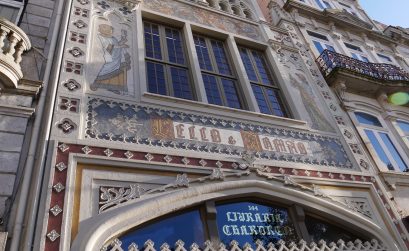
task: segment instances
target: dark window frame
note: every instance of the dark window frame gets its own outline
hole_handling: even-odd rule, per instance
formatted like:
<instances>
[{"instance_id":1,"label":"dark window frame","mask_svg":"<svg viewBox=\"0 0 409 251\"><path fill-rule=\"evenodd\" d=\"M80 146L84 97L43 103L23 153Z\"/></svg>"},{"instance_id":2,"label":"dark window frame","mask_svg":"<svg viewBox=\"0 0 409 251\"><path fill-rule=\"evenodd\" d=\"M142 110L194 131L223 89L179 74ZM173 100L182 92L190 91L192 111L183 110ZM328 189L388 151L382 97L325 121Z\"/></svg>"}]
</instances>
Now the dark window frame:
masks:
<instances>
[{"instance_id":1,"label":"dark window frame","mask_svg":"<svg viewBox=\"0 0 409 251\"><path fill-rule=\"evenodd\" d=\"M260 50L254 49L250 47L241 46L239 45L238 47L241 59L246 69L246 73L249 80L251 86L250 86L255 96L255 87L261 88L262 93L265 101L267 105L269 112L264 112L260 110L261 113L276 116L290 118L292 116L288 108L288 104L284 101L282 97L283 95L281 89L277 84L278 81L275 79L275 75L273 73L272 68L266 57L265 52ZM264 70L269 82L271 83L266 83L262 80L265 80L262 75L259 68L255 58L254 53L258 54L259 59L263 59L261 63L265 66ZM242 56L243 49L250 61L251 66L257 80L253 79L252 80L253 76L249 76L248 70ZM277 105L278 105L280 109L276 109L273 105L268 94L268 90L272 90L277 101ZM282 114L282 115L277 114L275 110L279 110ZM257 104L260 109L260 105L257 100Z\"/></svg>"},{"instance_id":2,"label":"dark window frame","mask_svg":"<svg viewBox=\"0 0 409 251\"><path fill-rule=\"evenodd\" d=\"M189 62L189 56L185 39L184 41L183 30L180 28L174 27L157 22L149 20L150 19L143 19L144 35L144 43L145 49L144 56L146 68L146 82L148 93L149 91L149 83L148 79L149 75L148 70L148 63L158 64L163 65L164 69L165 77L165 84L166 94L162 94L154 92L149 92L156 94L195 101L197 98L194 83L193 84L194 79L192 75L191 68ZM168 47L166 29L170 29L173 31L175 30L179 32L182 48L184 59L184 64L173 62L170 61L170 56L168 51ZM148 57L146 47L145 26L146 24L153 25L157 26L159 31L160 51L161 55L161 59L153 57ZM172 80L172 75L171 68L180 69L186 70L187 74L187 83L190 89L191 98L177 97L175 94L174 86Z\"/></svg>"},{"instance_id":3,"label":"dark window frame","mask_svg":"<svg viewBox=\"0 0 409 251\"><path fill-rule=\"evenodd\" d=\"M234 66L231 55L226 45L225 41L211 37L212 36L203 35L199 33L193 33L195 47L199 46L196 43L196 38L203 39L205 43L209 58L212 69L211 70L200 67L202 78L203 75L212 76L216 78L217 88L222 103L220 106L228 107L234 109L238 109L247 110L248 107L246 102L239 82L238 75ZM227 63L231 74L221 73L215 56L214 49L212 42L222 43ZM227 97L224 88L223 79L230 81L232 81L236 91L238 101L240 105L240 108L234 107L229 106ZM209 104L214 104L208 101ZM196 52L199 53L197 50L196 48ZM218 105L217 103L213 105ZM203 84L206 86L206 83ZM200 65L200 59L199 62Z\"/></svg>"}]
</instances>

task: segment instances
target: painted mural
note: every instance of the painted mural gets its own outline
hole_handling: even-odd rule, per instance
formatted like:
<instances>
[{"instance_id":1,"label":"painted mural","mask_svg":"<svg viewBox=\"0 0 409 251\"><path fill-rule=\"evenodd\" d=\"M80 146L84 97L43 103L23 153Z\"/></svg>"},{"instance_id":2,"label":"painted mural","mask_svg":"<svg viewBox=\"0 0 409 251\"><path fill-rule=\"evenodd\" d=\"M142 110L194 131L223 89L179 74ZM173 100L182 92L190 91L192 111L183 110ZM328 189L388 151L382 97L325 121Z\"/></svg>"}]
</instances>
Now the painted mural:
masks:
<instances>
[{"instance_id":1,"label":"painted mural","mask_svg":"<svg viewBox=\"0 0 409 251\"><path fill-rule=\"evenodd\" d=\"M308 81L304 75L300 73L296 73L294 74L289 74L292 86L298 90L300 97L308 116L307 120L310 124L311 128L318 130L330 132L335 132L335 130L325 116L321 110L319 106L319 100L313 91L311 86L309 85Z\"/></svg>"},{"instance_id":2,"label":"painted mural","mask_svg":"<svg viewBox=\"0 0 409 251\"><path fill-rule=\"evenodd\" d=\"M196 114L190 114L150 107L105 100L98 98L89 97L88 106L88 113L86 129L86 138L100 140L117 141L132 144L138 144L220 154L226 154L234 156L240 156L245 152L253 152L260 158L283 161L342 168L354 168L338 138L309 133L304 131L293 130L245 123L238 121L227 120Z\"/></svg>"},{"instance_id":3,"label":"painted mural","mask_svg":"<svg viewBox=\"0 0 409 251\"><path fill-rule=\"evenodd\" d=\"M125 13L118 8L114 8L104 1L96 3L97 10L93 19L90 50L91 50L89 61L88 60L86 75L90 90L96 92L107 92L110 94L114 93L120 95L134 95L133 77L131 69L132 63L132 50L135 43L132 38L131 20L126 17L127 12Z\"/></svg>"},{"instance_id":4,"label":"painted mural","mask_svg":"<svg viewBox=\"0 0 409 251\"><path fill-rule=\"evenodd\" d=\"M255 40L261 40L261 36L258 27L247 22L241 21L218 14L212 12L204 9L186 4L173 0L151 0L143 2L143 7L154 11L160 12L165 14L182 18L198 23L206 25L226 31L246 36Z\"/></svg>"}]
</instances>

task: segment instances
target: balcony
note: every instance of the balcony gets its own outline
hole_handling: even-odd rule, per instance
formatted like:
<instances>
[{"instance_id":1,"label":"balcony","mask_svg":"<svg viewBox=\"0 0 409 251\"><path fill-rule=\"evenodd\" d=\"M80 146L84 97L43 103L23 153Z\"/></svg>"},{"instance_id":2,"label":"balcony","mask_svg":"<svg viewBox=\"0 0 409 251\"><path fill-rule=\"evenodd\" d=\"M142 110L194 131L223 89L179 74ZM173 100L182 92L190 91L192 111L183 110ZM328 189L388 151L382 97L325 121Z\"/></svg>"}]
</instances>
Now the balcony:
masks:
<instances>
[{"instance_id":1,"label":"balcony","mask_svg":"<svg viewBox=\"0 0 409 251\"><path fill-rule=\"evenodd\" d=\"M334 85L341 81L346 85L348 92L351 92L366 96L373 97L379 92L392 93L399 91L409 91L409 73L394 65L377 63L368 63L331 51L325 50L316 60L321 72L327 81L329 85Z\"/></svg>"},{"instance_id":2,"label":"balcony","mask_svg":"<svg viewBox=\"0 0 409 251\"><path fill-rule=\"evenodd\" d=\"M26 34L18 27L16 25L5 19L0 17L0 89L14 89L18 88L19 81L23 78L23 75L20 64L22 60L22 53L27 50L31 49L31 44Z\"/></svg>"}]
</instances>

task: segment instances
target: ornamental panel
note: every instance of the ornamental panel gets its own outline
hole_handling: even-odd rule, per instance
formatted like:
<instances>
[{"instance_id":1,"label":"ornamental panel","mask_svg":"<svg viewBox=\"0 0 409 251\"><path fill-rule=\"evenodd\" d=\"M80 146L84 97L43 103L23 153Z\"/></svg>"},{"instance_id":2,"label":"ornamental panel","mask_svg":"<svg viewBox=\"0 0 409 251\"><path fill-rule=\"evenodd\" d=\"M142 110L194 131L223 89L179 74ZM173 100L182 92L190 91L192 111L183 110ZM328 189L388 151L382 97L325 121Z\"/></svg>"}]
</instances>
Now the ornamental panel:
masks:
<instances>
[{"instance_id":1,"label":"ornamental panel","mask_svg":"<svg viewBox=\"0 0 409 251\"><path fill-rule=\"evenodd\" d=\"M276 127L245 123L240 121L229 120L150 107L104 100L90 97L88 103L88 112L86 128L86 138L90 139L116 141L131 144L139 144L202 152L226 154L234 156L242 156L246 151L253 152L258 158L266 159L352 169L352 165L339 138L309 133L305 131L293 130Z\"/></svg>"}]
</instances>

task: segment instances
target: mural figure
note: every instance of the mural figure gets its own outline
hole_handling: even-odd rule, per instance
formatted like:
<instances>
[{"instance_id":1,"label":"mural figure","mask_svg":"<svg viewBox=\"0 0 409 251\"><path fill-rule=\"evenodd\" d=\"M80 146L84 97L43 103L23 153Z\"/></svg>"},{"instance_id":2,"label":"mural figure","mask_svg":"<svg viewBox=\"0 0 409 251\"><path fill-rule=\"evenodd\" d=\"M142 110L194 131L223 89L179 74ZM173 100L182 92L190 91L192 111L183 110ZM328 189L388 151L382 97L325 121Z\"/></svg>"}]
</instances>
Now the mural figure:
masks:
<instances>
[{"instance_id":1,"label":"mural figure","mask_svg":"<svg viewBox=\"0 0 409 251\"><path fill-rule=\"evenodd\" d=\"M301 99L309 116L312 128L325 131L331 132L335 132L334 128L332 127L330 123L325 117L322 113L317 103L316 98L308 83L308 81L304 75L297 73L294 74L302 81L297 80L291 73L290 77L292 85L298 89L301 97Z\"/></svg>"},{"instance_id":2,"label":"mural figure","mask_svg":"<svg viewBox=\"0 0 409 251\"><path fill-rule=\"evenodd\" d=\"M101 68L95 80L91 85L91 90L95 91L99 88L105 89L113 92L117 94L123 94L128 92L127 83L127 72L130 68L131 63L130 56L126 49L129 48L126 30L121 30L121 38L118 40L114 35L114 29L111 25L105 24L100 24L98 27L98 38L101 44L103 52L103 57L105 62Z\"/></svg>"}]
</instances>

